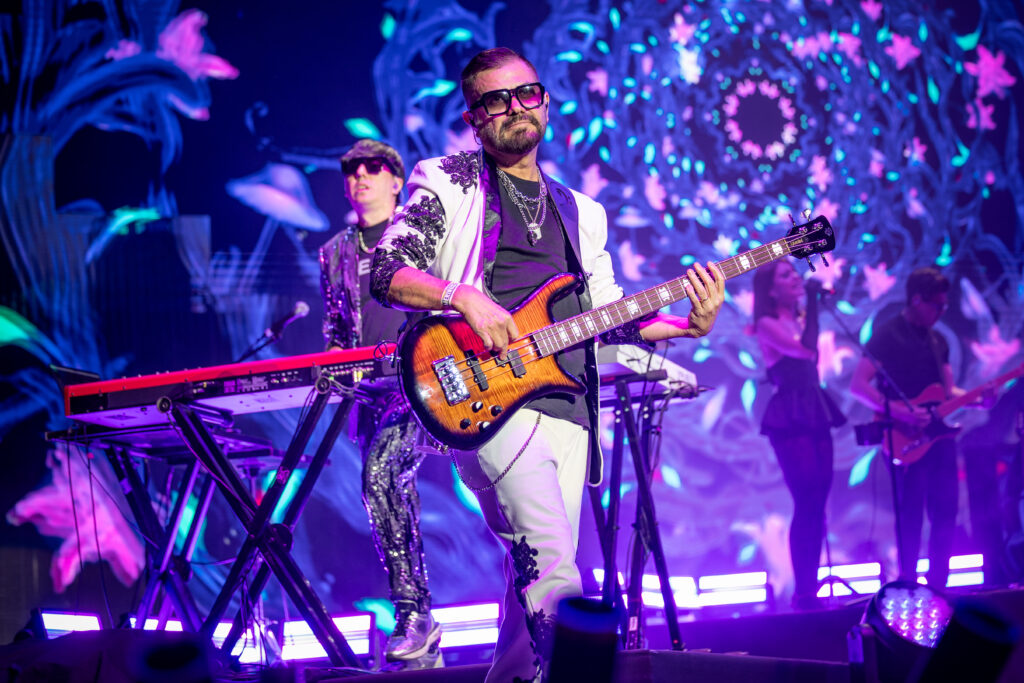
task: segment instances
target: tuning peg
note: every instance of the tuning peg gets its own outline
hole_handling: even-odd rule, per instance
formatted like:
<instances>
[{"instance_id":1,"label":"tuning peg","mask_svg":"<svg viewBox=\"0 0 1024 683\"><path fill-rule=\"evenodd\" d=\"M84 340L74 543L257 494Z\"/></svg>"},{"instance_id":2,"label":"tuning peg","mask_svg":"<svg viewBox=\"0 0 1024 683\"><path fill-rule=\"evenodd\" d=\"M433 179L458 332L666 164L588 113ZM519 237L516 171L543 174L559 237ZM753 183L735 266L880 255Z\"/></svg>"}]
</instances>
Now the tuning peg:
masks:
<instances>
[{"instance_id":1,"label":"tuning peg","mask_svg":"<svg viewBox=\"0 0 1024 683\"><path fill-rule=\"evenodd\" d=\"M791 223L795 228L796 224L796 223L791 213L787 213L788 216Z\"/></svg>"},{"instance_id":2,"label":"tuning peg","mask_svg":"<svg viewBox=\"0 0 1024 683\"><path fill-rule=\"evenodd\" d=\"M816 269L811 259L811 257L807 257L807 260L808 266L811 272L816 272Z\"/></svg>"},{"instance_id":3,"label":"tuning peg","mask_svg":"<svg viewBox=\"0 0 1024 683\"><path fill-rule=\"evenodd\" d=\"M829 267L829 264L827 260L826 256L823 252L820 256L823 263L825 267Z\"/></svg>"},{"instance_id":4,"label":"tuning peg","mask_svg":"<svg viewBox=\"0 0 1024 683\"><path fill-rule=\"evenodd\" d=\"M810 219L811 213L810 209L805 208L802 213L804 221L805 220L806 221Z\"/></svg>"}]
</instances>

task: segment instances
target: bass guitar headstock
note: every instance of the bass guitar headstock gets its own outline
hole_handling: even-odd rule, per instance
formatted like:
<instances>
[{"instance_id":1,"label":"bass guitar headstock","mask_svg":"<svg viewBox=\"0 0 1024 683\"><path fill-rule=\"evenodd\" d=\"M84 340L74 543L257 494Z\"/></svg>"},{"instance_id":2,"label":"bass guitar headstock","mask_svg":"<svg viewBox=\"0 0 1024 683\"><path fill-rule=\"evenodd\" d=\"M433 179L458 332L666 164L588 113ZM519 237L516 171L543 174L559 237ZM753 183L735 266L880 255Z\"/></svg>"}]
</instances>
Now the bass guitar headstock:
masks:
<instances>
[{"instance_id":1,"label":"bass guitar headstock","mask_svg":"<svg viewBox=\"0 0 1024 683\"><path fill-rule=\"evenodd\" d=\"M800 225L795 225L787 234L792 255L798 258L806 259L812 272L816 269L809 258L816 254L821 255L823 264L827 267L828 263L824 255L834 249L836 244L834 230L825 215L820 215Z\"/></svg>"}]
</instances>

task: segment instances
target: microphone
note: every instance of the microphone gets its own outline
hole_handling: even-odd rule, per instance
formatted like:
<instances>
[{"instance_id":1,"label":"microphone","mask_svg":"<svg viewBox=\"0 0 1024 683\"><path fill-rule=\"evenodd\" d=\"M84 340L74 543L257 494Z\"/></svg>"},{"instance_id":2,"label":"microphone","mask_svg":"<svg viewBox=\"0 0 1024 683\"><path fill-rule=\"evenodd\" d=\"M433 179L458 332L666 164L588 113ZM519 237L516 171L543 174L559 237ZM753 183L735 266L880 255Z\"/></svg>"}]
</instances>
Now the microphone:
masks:
<instances>
[{"instance_id":1,"label":"microphone","mask_svg":"<svg viewBox=\"0 0 1024 683\"><path fill-rule=\"evenodd\" d=\"M828 297L832 297L836 295L836 291L832 288L824 285L821 281L815 278L810 278L805 283L805 289L809 297L816 294L823 298Z\"/></svg>"},{"instance_id":2,"label":"microphone","mask_svg":"<svg viewBox=\"0 0 1024 683\"><path fill-rule=\"evenodd\" d=\"M308 315L310 310L309 305L305 302L300 300L295 303L293 309L284 317L276 321L264 331L264 338L275 339L279 337L283 330L297 320Z\"/></svg>"}]
</instances>

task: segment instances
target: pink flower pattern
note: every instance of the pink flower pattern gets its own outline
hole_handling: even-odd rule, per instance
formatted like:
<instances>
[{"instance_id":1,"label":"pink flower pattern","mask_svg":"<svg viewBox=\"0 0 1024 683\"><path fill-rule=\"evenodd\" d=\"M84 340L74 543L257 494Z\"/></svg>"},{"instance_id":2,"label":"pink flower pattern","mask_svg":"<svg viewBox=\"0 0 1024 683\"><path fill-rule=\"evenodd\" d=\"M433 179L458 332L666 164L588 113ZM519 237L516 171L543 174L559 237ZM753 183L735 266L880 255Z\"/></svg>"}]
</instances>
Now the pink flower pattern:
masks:
<instances>
[{"instance_id":1,"label":"pink flower pattern","mask_svg":"<svg viewBox=\"0 0 1024 683\"><path fill-rule=\"evenodd\" d=\"M603 97L607 97L608 91L608 74L604 69L600 68L585 72L589 82L588 91L600 93Z\"/></svg>"},{"instance_id":2,"label":"pink flower pattern","mask_svg":"<svg viewBox=\"0 0 1024 683\"><path fill-rule=\"evenodd\" d=\"M819 354L818 361L819 377L825 378L829 376L842 377L844 361L854 359L858 356L850 347L836 344L836 336L834 330L824 330L819 334L818 349Z\"/></svg>"},{"instance_id":3,"label":"pink flower pattern","mask_svg":"<svg viewBox=\"0 0 1024 683\"><path fill-rule=\"evenodd\" d=\"M877 266L867 265L862 268L865 279L865 285L870 300L875 301L880 298L896 284L896 277L888 274L886 262L880 262Z\"/></svg>"},{"instance_id":4,"label":"pink flower pattern","mask_svg":"<svg viewBox=\"0 0 1024 683\"><path fill-rule=\"evenodd\" d=\"M1001 51L993 55L984 45L978 45L978 61L974 63L964 63L965 70L978 79L978 85L977 98L982 98L989 94L994 93L1001 99L1005 97L1005 89L1015 85L1016 79L1004 68L1005 55Z\"/></svg>"},{"instance_id":5,"label":"pink flower pattern","mask_svg":"<svg viewBox=\"0 0 1024 683\"><path fill-rule=\"evenodd\" d=\"M673 20L673 24L669 29L670 38L674 42L682 46L686 45L695 32L697 27L689 24L684 20L681 14L675 13Z\"/></svg>"},{"instance_id":6,"label":"pink flower pattern","mask_svg":"<svg viewBox=\"0 0 1024 683\"><path fill-rule=\"evenodd\" d=\"M839 39L838 50L842 53L856 65L860 66L863 62L860 52L861 48L861 41L858 37L848 33L840 32Z\"/></svg>"},{"instance_id":7,"label":"pink flower pattern","mask_svg":"<svg viewBox=\"0 0 1024 683\"><path fill-rule=\"evenodd\" d=\"M913 45L911 38L902 36L894 33L892 37L893 44L885 48L885 52L896 62L898 70L901 70L920 55L920 51L917 47Z\"/></svg>"},{"instance_id":8,"label":"pink flower pattern","mask_svg":"<svg viewBox=\"0 0 1024 683\"><path fill-rule=\"evenodd\" d=\"M876 149L871 151L871 160L869 163L869 173L874 176L880 178L882 177L885 171L885 155L880 151Z\"/></svg>"},{"instance_id":9,"label":"pink flower pattern","mask_svg":"<svg viewBox=\"0 0 1024 683\"><path fill-rule=\"evenodd\" d=\"M636 282L642 280L641 266L646 262L646 258L641 254L634 252L631 241L625 240L619 244L618 253L621 268L620 273L627 280Z\"/></svg>"},{"instance_id":10,"label":"pink flower pattern","mask_svg":"<svg viewBox=\"0 0 1024 683\"><path fill-rule=\"evenodd\" d=\"M656 174L645 176L644 183L644 193L649 205L657 211L664 211L666 207L665 200L667 193L660 181L660 177Z\"/></svg>"},{"instance_id":11,"label":"pink flower pattern","mask_svg":"<svg viewBox=\"0 0 1024 683\"><path fill-rule=\"evenodd\" d=\"M972 129L991 130L995 130L996 126L993 118L994 110L994 105L987 105L979 98L966 107L968 116L967 126Z\"/></svg>"},{"instance_id":12,"label":"pink flower pattern","mask_svg":"<svg viewBox=\"0 0 1024 683\"><path fill-rule=\"evenodd\" d=\"M819 155L813 157L810 167L810 174L811 182L817 187L820 192L824 192L833 180L833 174L828 166L828 162L826 158Z\"/></svg>"},{"instance_id":13,"label":"pink flower pattern","mask_svg":"<svg viewBox=\"0 0 1024 683\"><path fill-rule=\"evenodd\" d=\"M51 559L50 573L55 593L62 593L77 578L82 562L106 561L116 578L124 585L130 586L139 578L144 565L144 552L141 542L114 501L108 496L109 484L94 484L90 490L89 476L100 477L98 465L94 465L91 474L80 458L71 457L63 445L59 445L47 456L47 466L52 474L50 483L27 494L7 514L8 522L15 525L30 523L36 526L40 534L61 539L62 543Z\"/></svg>"},{"instance_id":14,"label":"pink flower pattern","mask_svg":"<svg viewBox=\"0 0 1024 683\"><path fill-rule=\"evenodd\" d=\"M753 310L753 291L750 289L744 289L732 295L732 302L736 307L744 316L748 317L752 316Z\"/></svg>"},{"instance_id":15,"label":"pink flower pattern","mask_svg":"<svg viewBox=\"0 0 1024 683\"><path fill-rule=\"evenodd\" d=\"M881 15L883 7L881 2L874 0L863 0L861 3L861 7L865 14L873 20L877 22Z\"/></svg>"},{"instance_id":16,"label":"pink flower pattern","mask_svg":"<svg viewBox=\"0 0 1024 683\"><path fill-rule=\"evenodd\" d=\"M1021 345L1021 340L1016 338L1008 342L1003 340L998 326L992 325L989 329L987 342L978 341L970 343L970 347L974 355L981 365L981 375L989 377L996 375L1003 366L1019 352Z\"/></svg>"},{"instance_id":17,"label":"pink flower pattern","mask_svg":"<svg viewBox=\"0 0 1024 683\"><path fill-rule=\"evenodd\" d=\"M203 52L205 42L200 31L207 22L207 16L199 10L191 9L184 12L168 23L159 36L157 56L174 63L194 80L209 78L222 79L235 79L239 73L238 69L219 56Z\"/></svg>"},{"instance_id":18,"label":"pink flower pattern","mask_svg":"<svg viewBox=\"0 0 1024 683\"><path fill-rule=\"evenodd\" d=\"M106 58L116 61L134 56L141 53L142 49L140 44L132 40L121 39L115 47L108 50L105 54Z\"/></svg>"},{"instance_id":19,"label":"pink flower pattern","mask_svg":"<svg viewBox=\"0 0 1024 683\"><path fill-rule=\"evenodd\" d=\"M910 144L904 150L904 156L913 164L919 164L924 163L926 154L929 147L923 143L918 136L914 136Z\"/></svg>"},{"instance_id":20,"label":"pink flower pattern","mask_svg":"<svg viewBox=\"0 0 1024 683\"><path fill-rule=\"evenodd\" d=\"M581 174L582 181L581 186L581 191L586 195L596 200L600 193L609 183L602 175L599 164L593 162Z\"/></svg>"}]
</instances>

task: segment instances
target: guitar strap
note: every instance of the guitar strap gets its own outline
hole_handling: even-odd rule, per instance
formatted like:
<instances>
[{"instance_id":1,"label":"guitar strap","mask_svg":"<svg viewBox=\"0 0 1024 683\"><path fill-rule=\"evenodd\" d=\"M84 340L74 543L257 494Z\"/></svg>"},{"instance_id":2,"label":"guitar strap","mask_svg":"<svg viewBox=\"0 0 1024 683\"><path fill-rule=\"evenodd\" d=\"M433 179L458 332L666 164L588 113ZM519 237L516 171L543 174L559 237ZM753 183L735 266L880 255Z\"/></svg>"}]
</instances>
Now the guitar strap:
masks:
<instances>
[{"instance_id":1,"label":"guitar strap","mask_svg":"<svg viewBox=\"0 0 1024 683\"><path fill-rule=\"evenodd\" d=\"M545 176L545 181L548 185L553 204L554 214L571 249L571 256L567 264L576 274L583 286L578 294L582 310L588 311L593 308L587 280L590 275L584 271L580 254L579 211L572 193L562 185ZM597 389L600 380L597 369L596 342L585 343L585 374L584 383L587 389L585 397L591 427L588 431L590 439L590 458L587 481L592 487L600 484L603 472L603 459L599 437L600 411Z\"/></svg>"},{"instance_id":2,"label":"guitar strap","mask_svg":"<svg viewBox=\"0 0 1024 683\"><path fill-rule=\"evenodd\" d=\"M943 370L944 364L941 358L940 350L937 342L938 333L931 328L929 328L926 333L928 343L931 353L931 357L935 365L939 383L942 384L946 399L950 398L948 388L945 384L945 375Z\"/></svg>"},{"instance_id":3,"label":"guitar strap","mask_svg":"<svg viewBox=\"0 0 1024 683\"><path fill-rule=\"evenodd\" d=\"M493 160L485 154L480 148L478 165L480 176L480 186L485 198L484 221L482 232L483 280L485 294L494 301L497 301L492 291L493 281L493 271L502 228L500 198L496 177L496 168Z\"/></svg>"},{"instance_id":4,"label":"guitar strap","mask_svg":"<svg viewBox=\"0 0 1024 683\"><path fill-rule=\"evenodd\" d=\"M583 277L582 260L580 254L579 220L578 207L570 191L562 185L545 176L545 181L549 190L549 194L552 198L556 217L561 227L563 234L572 248L573 262L569 263L570 268L576 271L577 275Z\"/></svg>"}]
</instances>

